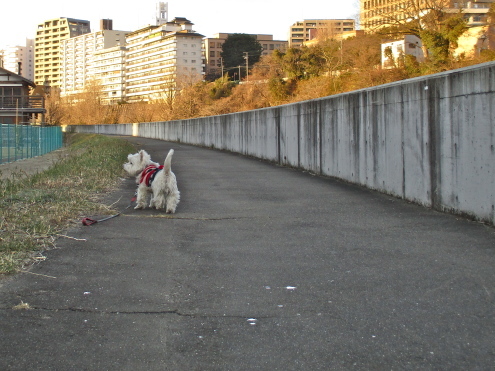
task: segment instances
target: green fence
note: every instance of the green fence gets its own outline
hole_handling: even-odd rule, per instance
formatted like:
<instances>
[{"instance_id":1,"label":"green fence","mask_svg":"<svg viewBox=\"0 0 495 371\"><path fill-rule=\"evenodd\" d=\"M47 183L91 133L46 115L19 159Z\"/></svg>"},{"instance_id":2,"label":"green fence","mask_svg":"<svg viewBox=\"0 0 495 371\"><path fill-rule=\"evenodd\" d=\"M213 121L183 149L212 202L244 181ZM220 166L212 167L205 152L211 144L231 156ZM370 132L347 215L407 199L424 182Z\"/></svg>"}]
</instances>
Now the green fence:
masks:
<instances>
[{"instance_id":1,"label":"green fence","mask_svg":"<svg viewBox=\"0 0 495 371\"><path fill-rule=\"evenodd\" d=\"M42 155L62 147L63 143L61 127L41 127L26 125L20 125L0 124L0 164Z\"/></svg>"}]
</instances>

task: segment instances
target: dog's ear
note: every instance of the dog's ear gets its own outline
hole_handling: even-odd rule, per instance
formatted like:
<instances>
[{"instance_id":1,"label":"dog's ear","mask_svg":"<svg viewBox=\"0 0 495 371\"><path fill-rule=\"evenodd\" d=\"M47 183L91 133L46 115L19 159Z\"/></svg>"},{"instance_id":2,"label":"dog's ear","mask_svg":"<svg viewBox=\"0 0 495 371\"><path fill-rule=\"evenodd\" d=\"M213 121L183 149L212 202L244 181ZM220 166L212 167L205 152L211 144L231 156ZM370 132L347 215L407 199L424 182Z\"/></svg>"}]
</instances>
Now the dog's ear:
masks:
<instances>
[{"instance_id":1,"label":"dog's ear","mask_svg":"<svg viewBox=\"0 0 495 371\"><path fill-rule=\"evenodd\" d=\"M140 150L139 155L140 153L140 160L142 163L144 156L144 150Z\"/></svg>"}]
</instances>

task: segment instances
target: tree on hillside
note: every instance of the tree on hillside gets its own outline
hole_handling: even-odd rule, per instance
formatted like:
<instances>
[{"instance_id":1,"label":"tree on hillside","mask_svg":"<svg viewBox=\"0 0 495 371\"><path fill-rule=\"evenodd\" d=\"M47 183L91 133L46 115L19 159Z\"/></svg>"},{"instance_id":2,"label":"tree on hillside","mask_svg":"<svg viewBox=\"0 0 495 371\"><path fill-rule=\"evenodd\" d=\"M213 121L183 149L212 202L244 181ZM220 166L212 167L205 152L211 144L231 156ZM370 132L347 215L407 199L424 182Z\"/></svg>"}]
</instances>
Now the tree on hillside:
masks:
<instances>
[{"instance_id":1,"label":"tree on hillside","mask_svg":"<svg viewBox=\"0 0 495 371\"><path fill-rule=\"evenodd\" d=\"M440 66L448 62L450 58L452 50L457 47L457 40L468 28L461 8L454 12L446 0L411 0L400 5L400 10L394 9L387 13L381 15L385 22L389 27L385 29L377 30L381 34L395 35L400 34L404 35L409 34L418 36L422 40L424 53L434 65Z\"/></svg>"},{"instance_id":2,"label":"tree on hillside","mask_svg":"<svg viewBox=\"0 0 495 371\"><path fill-rule=\"evenodd\" d=\"M325 59L322 53L321 47L317 45L318 46L308 47L304 46L300 47L289 48L285 53L279 52L274 53L274 56L279 59L282 67L290 79L306 79L314 76L318 76L325 71Z\"/></svg>"},{"instance_id":3,"label":"tree on hillside","mask_svg":"<svg viewBox=\"0 0 495 371\"><path fill-rule=\"evenodd\" d=\"M184 81L179 92L175 97L173 104L173 110L171 119L186 119L200 116L203 108L208 105L210 99L207 88L207 84L201 81L190 80L188 83Z\"/></svg>"},{"instance_id":4,"label":"tree on hillside","mask_svg":"<svg viewBox=\"0 0 495 371\"><path fill-rule=\"evenodd\" d=\"M493 44L493 35L495 35L495 3L492 3L487 14L487 22L488 26L486 32L479 42L480 55L483 61L488 61L495 60L495 51L492 46Z\"/></svg>"},{"instance_id":5,"label":"tree on hillside","mask_svg":"<svg viewBox=\"0 0 495 371\"><path fill-rule=\"evenodd\" d=\"M89 80L86 84L83 91L80 93L69 96L66 99L70 108L67 113L67 121L74 123L85 125L90 125L106 123L105 121L106 117L107 106L102 104L102 84L97 80Z\"/></svg>"},{"instance_id":6,"label":"tree on hillside","mask_svg":"<svg viewBox=\"0 0 495 371\"><path fill-rule=\"evenodd\" d=\"M257 41L255 36L246 34L232 34L227 37L225 42L223 43L222 48L221 56L223 59L224 66L227 70L246 65L246 61L245 56L248 55L248 66L252 66L259 61L263 50L261 44ZM233 76L233 73L229 74Z\"/></svg>"},{"instance_id":7,"label":"tree on hillside","mask_svg":"<svg viewBox=\"0 0 495 371\"><path fill-rule=\"evenodd\" d=\"M375 68L381 64L381 41L379 36L371 34L348 39L343 41L341 53L342 53L342 62L341 62L345 69L356 69L362 71L366 71L372 69L377 69Z\"/></svg>"},{"instance_id":8,"label":"tree on hillside","mask_svg":"<svg viewBox=\"0 0 495 371\"><path fill-rule=\"evenodd\" d=\"M60 95L60 90L56 88L51 88L47 94L44 94L45 98L45 106L46 112L45 117L46 125L59 125L63 123L66 116L66 108L62 102Z\"/></svg>"},{"instance_id":9,"label":"tree on hillside","mask_svg":"<svg viewBox=\"0 0 495 371\"><path fill-rule=\"evenodd\" d=\"M216 80L211 84L209 89L210 97L215 100L227 97L231 94L232 90L236 85L234 82L230 81L230 80L227 76L223 76Z\"/></svg>"},{"instance_id":10,"label":"tree on hillside","mask_svg":"<svg viewBox=\"0 0 495 371\"><path fill-rule=\"evenodd\" d=\"M420 37L425 47L428 51L428 56L431 61L437 64L444 64L449 61L452 50L457 47L457 41L459 38L467 29L466 21L460 16L455 17L449 17L442 21L439 28L437 30L425 29L420 32Z\"/></svg>"}]
</instances>

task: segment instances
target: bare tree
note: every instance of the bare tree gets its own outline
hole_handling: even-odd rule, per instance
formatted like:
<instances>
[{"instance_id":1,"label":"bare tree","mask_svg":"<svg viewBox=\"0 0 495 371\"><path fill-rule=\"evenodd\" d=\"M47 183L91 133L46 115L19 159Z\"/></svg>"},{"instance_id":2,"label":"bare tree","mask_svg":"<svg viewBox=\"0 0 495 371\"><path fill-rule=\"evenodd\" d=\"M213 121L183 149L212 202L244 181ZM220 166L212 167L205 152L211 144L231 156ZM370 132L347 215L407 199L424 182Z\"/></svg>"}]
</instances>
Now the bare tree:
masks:
<instances>
[{"instance_id":1,"label":"bare tree","mask_svg":"<svg viewBox=\"0 0 495 371\"><path fill-rule=\"evenodd\" d=\"M51 88L49 93L45 94L45 110L46 108L45 120L47 125L59 125L63 123L67 115L66 105L64 105L61 99L59 89Z\"/></svg>"},{"instance_id":2,"label":"bare tree","mask_svg":"<svg viewBox=\"0 0 495 371\"><path fill-rule=\"evenodd\" d=\"M376 26L376 32L387 33L390 35L404 35L408 34L417 36L422 40L422 44L424 54L429 60L435 64L444 64L449 61L453 50L457 45L457 40L467 28L467 24L463 16L463 8L452 8L449 0L410 0L397 3L393 6L383 8L380 16L382 19L382 24ZM462 0L458 3L462 6Z\"/></svg>"},{"instance_id":3,"label":"bare tree","mask_svg":"<svg viewBox=\"0 0 495 371\"><path fill-rule=\"evenodd\" d=\"M367 25L367 28L377 31L385 27L391 27L395 28L400 32L411 34L419 36L419 32L424 29L438 29L443 13L447 12L449 0L408 0L406 1L398 1L392 5L378 9L380 16L380 21L374 25Z\"/></svg>"}]
</instances>

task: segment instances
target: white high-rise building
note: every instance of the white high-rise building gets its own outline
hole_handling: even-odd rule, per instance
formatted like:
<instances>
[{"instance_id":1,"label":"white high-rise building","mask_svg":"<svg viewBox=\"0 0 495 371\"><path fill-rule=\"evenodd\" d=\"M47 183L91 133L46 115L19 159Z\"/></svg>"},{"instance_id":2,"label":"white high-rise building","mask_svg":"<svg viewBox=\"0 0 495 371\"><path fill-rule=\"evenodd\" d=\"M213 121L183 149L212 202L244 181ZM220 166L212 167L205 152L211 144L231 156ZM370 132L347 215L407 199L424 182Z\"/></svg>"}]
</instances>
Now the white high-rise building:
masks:
<instances>
[{"instance_id":1,"label":"white high-rise building","mask_svg":"<svg viewBox=\"0 0 495 371\"><path fill-rule=\"evenodd\" d=\"M126 31L106 30L99 31L85 34L62 41L60 45L61 72L60 85L61 95L65 96L73 94L82 93L90 81L95 79L94 73L98 71L98 80L105 77L104 70L106 67L101 64L108 62L108 58L102 57L100 53L110 48L124 46ZM123 58L118 56L115 59L121 64L119 68L123 68ZM109 95L121 95L117 92ZM109 72L114 67L107 67ZM114 64L114 57L111 57L112 61ZM116 52L120 55L120 51ZM98 61L98 65L94 64Z\"/></svg>"},{"instance_id":2,"label":"white high-rise building","mask_svg":"<svg viewBox=\"0 0 495 371\"><path fill-rule=\"evenodd\" d=\"M192 30L192 23L185 18L176 18L171 21L159 26L149 26L127 34L126 39L127 50L126 55L125 80L126 86L126 102L132 102L147 101L160 98L181 88L181 83L202 80L204 72L203 55L204 51L202 45L203 35L199 34Z\"/></svg>"},{"instance_id":3,"label":"white high-rise building","mask_svg":"<svg viewBox=\"0 0 495 371\"><path fill-rule=\"evenodd\" d=\"M33 53L34 47L34 39L26 39L26 45L24 46L16 45L18 46L6 46L1 53L3 61L3 68L10 71L20 75L29 80L34 81L34 57Z\"/></svg>"},{"instance_id":4,"label":"white high-rise building","mask_svg":"<svg viewBox=\"0 0 495 371\"><path fill-rule=\"evenodd\" d=\"M98 84L101 89L101 94L100 96L103 104L109 104L125 101L125 56L126 48L123 46L114 46L116 47L103 49L95 53L94 56L93 62L88 72L92 79Z\"/></svg>"}]
</instances>

